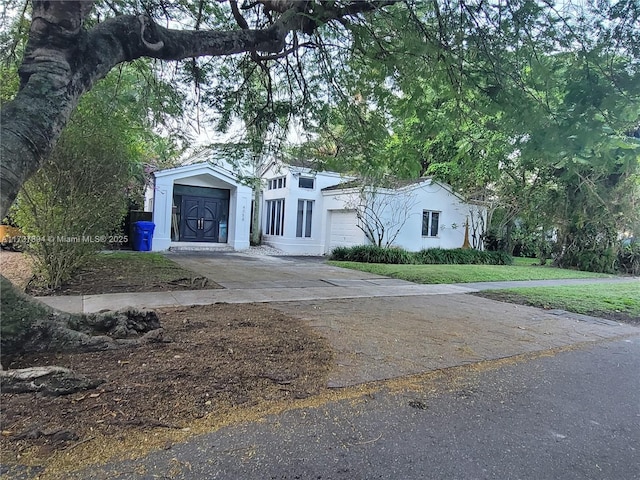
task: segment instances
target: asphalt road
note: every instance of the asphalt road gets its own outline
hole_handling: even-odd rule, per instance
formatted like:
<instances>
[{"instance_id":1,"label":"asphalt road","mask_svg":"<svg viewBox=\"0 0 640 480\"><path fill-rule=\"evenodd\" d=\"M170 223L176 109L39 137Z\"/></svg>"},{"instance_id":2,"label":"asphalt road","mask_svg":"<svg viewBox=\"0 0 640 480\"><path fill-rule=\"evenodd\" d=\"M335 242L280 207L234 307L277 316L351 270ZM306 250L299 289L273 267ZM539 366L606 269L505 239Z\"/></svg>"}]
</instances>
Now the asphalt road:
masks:
<instances>
[{"instance_id":1,"label":"asphalt road","mask_svg":"<svg viewBox=\"0 0 640 480\"><path fill-rule=\"evenodd\" d=\"M622 480L640 479L640 336L587 345L579 349L490 368L480 372L471 371L422 382L411 390L391 391L386 388L360 399L328 403L319 407L295 410L257 422L223 429L194 439L136 461L113 464L81 472L72 478L101 479L350 479L483 479L582 480L589 479Z\"/></svg>"}]
</instances>

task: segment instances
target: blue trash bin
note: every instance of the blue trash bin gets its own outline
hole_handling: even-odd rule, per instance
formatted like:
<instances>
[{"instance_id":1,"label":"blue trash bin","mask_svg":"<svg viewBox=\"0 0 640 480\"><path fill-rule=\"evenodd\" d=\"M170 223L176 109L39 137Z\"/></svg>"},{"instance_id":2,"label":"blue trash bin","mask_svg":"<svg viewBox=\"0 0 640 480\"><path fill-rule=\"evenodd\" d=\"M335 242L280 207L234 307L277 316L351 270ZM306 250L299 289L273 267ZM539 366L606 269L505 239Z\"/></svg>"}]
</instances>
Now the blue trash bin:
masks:
<instances>
[{"instance_id":1,"label":"blue trash bin","mask_svg":"<svg viewBox=\"0 0 640 480\"><path fill-rule=\"evenodd\" d=\"M155 224L149 221L139 221L134 223L132 243L133 241L133 249L136 251L152 251L152 240Z\"/></svg>"}]
</instances>

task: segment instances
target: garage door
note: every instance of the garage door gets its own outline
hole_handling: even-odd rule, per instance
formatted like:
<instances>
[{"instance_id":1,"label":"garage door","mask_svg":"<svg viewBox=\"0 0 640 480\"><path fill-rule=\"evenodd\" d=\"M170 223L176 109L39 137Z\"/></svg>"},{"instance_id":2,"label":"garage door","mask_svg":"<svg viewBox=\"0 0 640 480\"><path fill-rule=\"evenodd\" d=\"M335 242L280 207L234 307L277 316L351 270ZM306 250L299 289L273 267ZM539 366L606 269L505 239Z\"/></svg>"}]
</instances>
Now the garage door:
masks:
<instances>
[{"instance_id":1,"label":"garage door","mask_svg":"<svg viewBox=\"0 0 640 480\"><path fill-rule=\"evenodd\" d=\"M360 245L364 243L364 234L357 226L357 218L355 210L331 211L330 222L330 250L338 246L349 246Z\"/></svg>"}]
</instances>

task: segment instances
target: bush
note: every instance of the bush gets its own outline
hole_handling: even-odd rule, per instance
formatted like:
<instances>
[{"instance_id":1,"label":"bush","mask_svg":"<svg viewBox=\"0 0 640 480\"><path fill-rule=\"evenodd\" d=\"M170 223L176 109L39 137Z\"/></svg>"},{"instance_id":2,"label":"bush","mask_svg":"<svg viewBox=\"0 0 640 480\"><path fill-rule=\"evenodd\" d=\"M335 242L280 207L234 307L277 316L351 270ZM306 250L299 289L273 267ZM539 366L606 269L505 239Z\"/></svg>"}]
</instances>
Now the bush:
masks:
<instances>
[{"instance_id":1,"label":"bush","mask_svg":"<svg viewBox=\"0 0 640 480\"><path fill-rule=\"evenodd\" d=\"M401 248L393 247L381 247L373 245L362 245L351 247L338 247L333 250L330 257L332 260L345 261L349 261L365 263L405 264L416 263L413 254Z\"/></svg>"},{"instance_id":2,"label":"bush","mask_svg":"<svg viewBox=\"0 0 640 480\"><path fill-rule=\"evenodd\" d=\"M33 256L38 276L50 288L57 288L102 249L111 235L117 233L126 212L128 187L141 169L146 147L131 119L100 96L101 88L96 88L92 93L85 96L76 110L50 156L39 171L24 184L13 210L14 217L24 234L31 239L24 247Z\"/></svg>"},{"instance_id":3,"label":"bush","mask_svg":"<svg viewBox=\"0 0 640 480\"><path fill-rule=\"evenodd\" d=\"M557 253L554 264L562 268L570 268L599 273L615 273L618 260L618 251L616 239L617 233L615 229L608 225L587 225L579 229L574 226L570 228L563 242L559 242L556 247Z\"/></svg>"},{"instance_id":4,"label":"bush","mask_svg":"<svg viewBox=\"0 0 640 480\"><path fill-rule=\"evenodd\" d=\"M445 249L435 248L422 250L418 252L409 252L403 249L394 247L388 248L371 245L350 247L338 247L332 251L331 260L348 261L367 263L402 264L476 264L499 265L510 265L513 257L502 251L482 251L471 249Z\"/></svg>"},{"instance_id":5,"label":"bush","mask_svg":"<svg viewBox=\"0 0 640 480\"><path fill-rule=\"evenodd\" d=\"M636 276L640 275L640 242L633 242L622 246L618 255L618 262L620 271L624 273Z\"/></svg>"},{"instance_id":6,"label":"bush","mask_svg":"<svg viewBox=\"0 0 640 480\"><path fill-rule=\"evenodd\" d=\"M417 260L416 263L423 264L475 264L498 265L510 265L512 262L512 257L507 253L503 251L482 251L471 249L452 249L448 250L436 248L422 250L415 254Z\"/></svg>"}]
</instances>

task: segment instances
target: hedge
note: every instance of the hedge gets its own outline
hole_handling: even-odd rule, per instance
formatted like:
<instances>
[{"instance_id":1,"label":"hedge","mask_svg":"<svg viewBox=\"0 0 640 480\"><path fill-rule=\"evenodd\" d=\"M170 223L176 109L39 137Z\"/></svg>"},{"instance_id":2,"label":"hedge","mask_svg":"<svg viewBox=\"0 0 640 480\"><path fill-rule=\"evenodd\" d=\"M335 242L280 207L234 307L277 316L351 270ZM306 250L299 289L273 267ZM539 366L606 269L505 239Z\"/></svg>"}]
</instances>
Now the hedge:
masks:
<instances>
[{"instance_id":1,"label":"hedge","mask_svg":"<svg viewBox=\"0 0 640 480\"><path fill-rule=\"evenodd\" d=\"M333 250L330 259L340 261L349 261L365 263L400 264L475 264L498 265L512 265L512 257L503 251L482 251L471 249L445 249L437 248L425 249L418 252L410 252L404 249L395 247L387 248L370 245L349 247L338 247Z\"/></svg>"}]
</instances>

